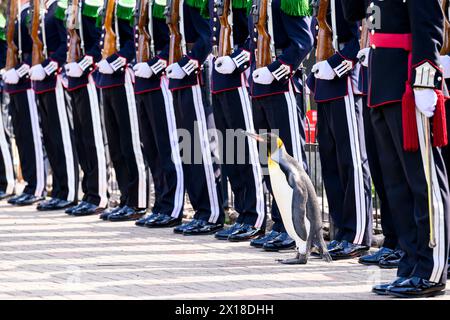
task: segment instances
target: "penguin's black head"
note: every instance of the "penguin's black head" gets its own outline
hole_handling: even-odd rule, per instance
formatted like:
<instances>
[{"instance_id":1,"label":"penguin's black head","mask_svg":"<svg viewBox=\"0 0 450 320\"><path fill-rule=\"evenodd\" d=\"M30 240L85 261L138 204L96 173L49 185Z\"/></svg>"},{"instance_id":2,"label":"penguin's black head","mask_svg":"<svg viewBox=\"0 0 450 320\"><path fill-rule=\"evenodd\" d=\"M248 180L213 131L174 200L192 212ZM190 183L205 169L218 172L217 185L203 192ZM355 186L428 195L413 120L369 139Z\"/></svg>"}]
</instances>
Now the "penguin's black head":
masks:
<instances>
[{"instance_id":1,"label":"penguin's black head","mask_svg":"<svg viewBox=\"0 0 450 320\"><path fill-rule=\"evenodd\" d=\"M268 155L269 156L275 152L277 150L283 147L283 143L279 136L274 133L271 132L267 133L257 134L245 131L243 132L248 136L253 138L259 142L265 145L267 149Z\"/></svg>"}]
</instances>

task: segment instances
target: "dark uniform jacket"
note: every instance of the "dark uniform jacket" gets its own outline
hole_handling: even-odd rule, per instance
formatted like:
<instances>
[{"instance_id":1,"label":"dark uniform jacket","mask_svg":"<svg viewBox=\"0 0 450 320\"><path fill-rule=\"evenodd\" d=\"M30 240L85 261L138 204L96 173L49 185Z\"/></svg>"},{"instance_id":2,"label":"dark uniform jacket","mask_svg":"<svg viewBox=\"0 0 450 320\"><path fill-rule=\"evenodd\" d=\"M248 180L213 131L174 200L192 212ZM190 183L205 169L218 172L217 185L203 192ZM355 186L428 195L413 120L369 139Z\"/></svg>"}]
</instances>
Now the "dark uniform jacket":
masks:
<instances>
[{"instance_id":1,"label":"dark uniform jacket","mask_svg":"<svg viewBox=\"0 0 450 320\"><path fill-rule=\"evenodd\" d=\"M345 21L342 8L341 0L336 0L336 29L339 47L336 53L327 60L331 67L334 69L342 67L347 61L351 61L352 65L355 66L357 62L357 54L360 48L359 45L359 33L357 23ZM314 98L316 102L326 102L342 98L348 94L348 78L353 70L353 67L349 67L346 72L337 76L332 80L328 80L316 79L313 73L308 76L308 86L314 94ZM332 26L331 10L329 10L327 18L328 24ZM317 28L314 28L315 37L317 35Z\"/></svg>"},{"instance_id":2,"label":"dark uniform jacket","mask_svg":"<svg viewBox=\"0 0 450 320\"><path fill-rule=\"evenodd\" d=\"M29 4L22 6L22 10L20 14L21 18L21 26L20 24L21 32L21 41L22 55L23 61L18 64L15 68L16 70L20 68L24 63L30 65L31 65L31 59L32 43L27 25L27 22L30 11L29 8ZM31 88L31 82L28 75L23 75L19 80L17 84L5 84L5 91L9 93L16 93L24 91ZM19 45L18 33L18 21L16 21L14 42L18 48Z\"/></svg>"},{"instance_id":3,"label":"dark uniform jacket","mask_svg":"<svg viewBox=\"0 0 450 320\"><path fill-rule=\"evenodd\" d=\"M96 62L100 61L101 57L101 52L99 44L101 29L96 25L97 18L97 14L92 14L93 9L96 10L83 1L82 6L82 26L85 54L77 61L84 72L81 77L68 77L68 90L71 91L86 86L88 83L88 77L93 71ZM77 30L79 36L81 37L80 30Z\"/></svg>"},{"instance_id":4,"label":"dark uniform jacket","mask_svg":"<svg viewBox=\"0 0 450 320\"><path fill-rule=\"evenodd\" d=\"M372 28L372 33L397 34L412 34L412 69L411 84L418 87L442 88L442 73L439 67L439 54L442 42L443 14L438 0L395 0L385 1L375 0L371 1L353 0L342 0L345 18L351 21L357 21L370 16L377 12L374 8L379 7L381 19L376 20L376 14L373 25L379 24L379 28ZM374 107L402 101L402 97L405 90L405 84L408 79L408 51L400 49L372 47L369 63L369 71L368 79L369 83L368 102L369 106ZM416 82L416 73L421 71L424 67L432 68L435 72L431 79L424 79L425 82Z\"/></svg>"},{"instance_id":5,"label":"dark uniform jacket","mask_svg":"<svg viewBox=\"0 0 450 320\"><path fill-rule=\"evenodd\" d=\"M192 44L192 50L188 51L186 55L178 62L179 64L187 74L183 79L170 79L169 84L169 89L176 90L188 88L201 83L202 79L199 71L200 67L205 61L207 57L210 53L212 48L210 40L211 33L208 20L201 14L201 9L189 6L185 1L183 5L184 19L184 33L186 44Z\"/></svg>"}]
</instances>

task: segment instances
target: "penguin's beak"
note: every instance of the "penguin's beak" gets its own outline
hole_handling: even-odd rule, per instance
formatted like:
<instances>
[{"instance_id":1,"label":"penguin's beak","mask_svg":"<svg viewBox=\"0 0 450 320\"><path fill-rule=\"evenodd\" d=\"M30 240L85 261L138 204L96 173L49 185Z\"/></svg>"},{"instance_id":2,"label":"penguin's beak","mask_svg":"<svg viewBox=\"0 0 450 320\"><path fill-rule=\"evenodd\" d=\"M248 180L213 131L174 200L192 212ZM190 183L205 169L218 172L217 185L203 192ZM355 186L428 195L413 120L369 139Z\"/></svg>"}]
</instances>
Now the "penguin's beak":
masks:
<instances>
[{"instance_id":1,"label":"penguin's beak","mask_svg":"<svg viewBox=\"0 0 450 320\"><path fill-rule=\"evenodd\" d=\"M257 134L250 132L242 130L242 132L243 134L256 140L257 141L262 142L266 142L266 140L261 136Z\"/></svg>"}]
</instances>

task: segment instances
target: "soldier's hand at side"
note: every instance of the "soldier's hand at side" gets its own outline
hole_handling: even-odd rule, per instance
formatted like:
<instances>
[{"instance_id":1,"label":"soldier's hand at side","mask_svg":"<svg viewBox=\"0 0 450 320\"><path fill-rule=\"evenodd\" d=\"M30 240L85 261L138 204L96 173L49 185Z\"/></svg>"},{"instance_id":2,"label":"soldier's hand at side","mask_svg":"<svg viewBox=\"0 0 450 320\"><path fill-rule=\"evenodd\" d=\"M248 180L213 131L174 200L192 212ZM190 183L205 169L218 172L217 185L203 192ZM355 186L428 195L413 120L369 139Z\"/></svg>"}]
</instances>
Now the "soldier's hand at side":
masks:
<instances>
[{"instance_id":1,"label":"soldier's hand at side","mask_svg":"<svg viewBox=\"0 0 450 320\"><path fill-rule=\"evenodd\" d=\"M153 75L153 72L149 65L145 62L140 62L142 63L137 63L133 68L136 77L144 78L148 79L149 78Z\"/></svg>"},{"instance_id":2,"label":"soldier's hand at side","mask_svg":"<svg viewBox=\"0 0 450 320\"><path fill-rule=\"evenodd\" d=\"M336 74L332 68L327 61L322 61L317 63L312 67L312 71L317 79L326 80L333 80L336 76Z\"/></svg>"},{"instance_id":3,"label":"soldier's hand at side","mask_svg":"<svg viewBox=\"0 0 450 320\"><path fill-rule=\"evenodd\" d=\"M417 109L428 118L433 117L437 102L437 95L434 89L424 88L415 88L414 91L415 101Z\"/></svg>"},{"instance_id":4,"label":"soldier's hand at side","mask_svg":"<svg viewBox=\"0 0 450 320\"><path fill-rule=\"evenodd\" d=\"M35 81L41 81L45 79L46 75L46 73L42 65L40 64L39 64L32 66L29 71L30 79L30 80Z\"/></svg>"},{"instance_id":5,"label":"soldier's hand at side","mask_svg":"<svg viewBox=\"0 0 450 320\"><path fill-rule=\"evenodd\" d=\"M104 59L97 64L99 72L103 74L113 74L114 72L114 71L110 64Z\"/></svg>"},{"instance_id":6,"label":"soldier's hand at side","mask_svg":"<svg viewBox=\"0 0 450 320\"><path fill-rule=\"evenodd\" d=\"M169 79L182 79L187 75L178 63L173 63L166 68L166 74Z\"/></svg>"},{"instance_id":7,"label":"soldier's hand at side","mask_svg":"<svg viewBox=\"0 0 450 320\"><path fill-rule=\"evenodd\" d=\"M357 57L360 62L362 66L367 67L368 67L369 60L370 48L363 48L358 52Z\"/></svg>"},{"instance_id":8,"label":"soldier's hand at side","mask_svg":"<svg viewBox=\"0 0 450 320\"><path fill-rule=\"evenodd\" d=\"M83 71L77 62L72 62L70 63L69 63L64 66L66 73L66 75L70 77L77 78L81 77L83 75Z\"/></svg>"},{"instance_id":9,"label":"soldier's hand at side","mask_svg":"<svg viewBox=\"0 0 450 320\"><path fill-rule=\"evenodd\" d=\"M266 67L261 67L263 68L259 68L253 71L252 76L254 82L260 84L264 85L268 85L272 83L273 82L275 78L268 68Z\"/></svg>"},{"instance_id":10,"label":"soldier's hand at side","mask_svg":"<svg viewBox=\"0 0 450 320\"><path fill-rule=\"evenodd\" d=\"M19 76L17 72L14 68L12 68L4 73L3 75L3 79L6 84L17 84L19 81Z\"/></svg>"},{"instance_id":11,"label":"soldier's hand at side","mask_svg":"<svg viewBox=\"0 0 450 320\"><path fill-rule=\"evenodd\" d=\"M450 78L450 56L446 55L442 56L440 56L440 64L442 65L443 71L443 75L445 79Z\"/></svg>"},{"instance_id":12,"label":"soldier's hand at side","mask_svg":"<svg viewBox=\"0 0 450 320\"><path fill-rule=\"evenodd\" d=\"M236 68L236 65L231 57L227 56L224 56L217 58L215 62L215 67L216 71L222 74L229 74L233 73Z\"/></svg>"}]
</instances>

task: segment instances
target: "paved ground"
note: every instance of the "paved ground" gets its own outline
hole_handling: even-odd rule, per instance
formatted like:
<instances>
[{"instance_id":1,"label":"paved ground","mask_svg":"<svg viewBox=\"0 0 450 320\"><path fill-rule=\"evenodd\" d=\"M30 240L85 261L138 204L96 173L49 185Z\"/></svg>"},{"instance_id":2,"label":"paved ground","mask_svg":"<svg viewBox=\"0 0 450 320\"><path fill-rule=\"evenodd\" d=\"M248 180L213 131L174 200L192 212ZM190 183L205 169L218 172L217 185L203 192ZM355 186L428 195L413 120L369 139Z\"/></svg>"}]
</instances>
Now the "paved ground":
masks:
<instances>
[{"instance_id":1,"label":"paved ground","mask_svg":"<svg viewBox=\"0 0 450 320\"><path fill-rule=\"evenodd\" d=\"M326 263L315 258L305 266L280 266L274 259L290 257L293 253L267 253L249 247L248 243L231 243L214 240L212 236L188 237L173 234L171 230L153 230L136 227L132 222L114 223L101 221L95 216L75 218L60 212L42 213L30 208L15 209L1 202L0 207L0 299L135 299L327 299L331 298L348 299L380 299L369 292L372 284L393 278L394 272L359 265L354 261Z\"/></svg>"}]
</instances>

